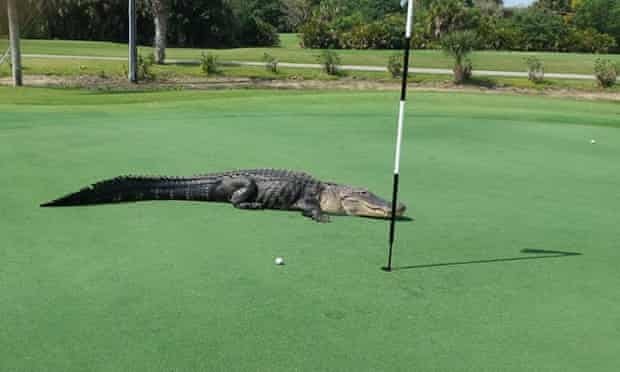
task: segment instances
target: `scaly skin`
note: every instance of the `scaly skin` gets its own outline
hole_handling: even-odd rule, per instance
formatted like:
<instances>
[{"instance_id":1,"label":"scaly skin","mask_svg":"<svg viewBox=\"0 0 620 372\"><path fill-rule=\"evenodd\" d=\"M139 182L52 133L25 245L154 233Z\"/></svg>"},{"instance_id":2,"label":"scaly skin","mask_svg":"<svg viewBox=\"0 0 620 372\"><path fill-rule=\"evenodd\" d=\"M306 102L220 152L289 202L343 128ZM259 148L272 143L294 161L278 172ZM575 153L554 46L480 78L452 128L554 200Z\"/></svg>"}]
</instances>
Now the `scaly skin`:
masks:
<instances>
[{"instance_id":1,"label":"scaly skin","mask_svg":"<svg viewBox=\"0 0 620 372\"><path fill-rule=\"evenodd\" d=\"M71 206L156 200L179 200L221 202L227 202L240 209L263 209L296 210L318 222L329 222L328 214L341 214L372 217L389 218L391 214L391 204L371 193L366 189L320 181L306 173L287 170L267 169L253 169L251 170L239 170L188 177L158 177L124 176L100 182L74 193L41 205L42 207ZM397 216L402 216L406 207L400 204L396 212Z\"/></svg>"}]
</instances>

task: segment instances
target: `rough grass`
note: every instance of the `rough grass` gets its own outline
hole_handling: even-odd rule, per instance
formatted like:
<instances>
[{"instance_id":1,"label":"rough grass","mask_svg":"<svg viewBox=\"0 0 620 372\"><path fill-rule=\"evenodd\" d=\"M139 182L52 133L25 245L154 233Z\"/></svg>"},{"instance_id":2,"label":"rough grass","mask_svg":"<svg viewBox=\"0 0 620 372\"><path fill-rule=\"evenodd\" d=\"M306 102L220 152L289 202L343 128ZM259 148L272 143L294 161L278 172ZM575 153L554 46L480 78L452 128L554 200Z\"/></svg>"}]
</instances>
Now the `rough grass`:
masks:
<instances>
[{"instance_id":1,"label":"rough grass","mask_svg":"<svg viewBox=\"0 0 620 372\"><path fill-rule=\"evenodd\" d=\"M0 364L2 370L107 371L143 370L160 371L267 370L271 371L372 370L610 371L620 364L617 348L620 331L617 255L620 236L617 224L620 146L620 107L616 104L502 95L412 93L403 143L401 196L417 221L398 223L395 265L402 270L387 274L378 269L385 263L387 224L383 221L338 217L329 225L317 225L294 213L237 211L228 205L174 202L43 210L37 204L103 178L129 173L182 175L240 167L272 166L307 170L325 179L367 186L381 195L389 195L398 93L240 91L123 93L109 94L67 90L0 88L0 182L3 186L0 210ZM287 266L274 266L274 256L285 256ZM581 253L565 255L539 250Z\"/></svg>"},{"instance_id":2,"label":"rough grass","mask_svg":"<svg viewBox=\"0 0 620 372\"><path fill-rule=\"evenodd\" d=\"M124 63L116 61L68 60L55 60L32 58L24 61L24 71L26 78L30 75L37 75L58 76L70 78L81 76L91 76L124 79ZM386 72L374 72L346 71L340 76L334 76L328 75L317 69L280 68L278 73L271 72L262 67L240 66L221 66L219 77L244 77L264 79L298 79L323 80L337 80L343 77L353 79L370 80L374 81L379 80L396 83L400 80L394 79ZM480 77L466 83L468 85L487 87L505 87L522 88L532 90L557 89L573 89L591 91L620 92L620 84L602 90L594 80L582 80L548 79L542 83L536 84L524 78L486 77ZM155 75L157 80L174 79L187 77L196 78L207 78L198 65L168 64L163 66L153 66L152 71ZM451 83L451 75L412 74L410 78L411 83L432 85L436 84ZM0 77L10 77L10 72L8 64L4 64L0 69Z\"/></svg>"},{"instance_id":3,"label":"rough grass","mask_svg":"<svg viewBox=\"0 0 620 372\"><path fill-rule=\"evenodd\" d=\"M527 71L525 58L534 54L544 62L546 72L592 74L594 62L601 55L589 54L569 53L482 51L472 53L471 57L474 69L483 70L514 71ZM169 48L167 54L170 59L198 59L203 51L217 53L223 60L260 61L266 52L283 62L316 63L321 50L305 49L299 47L299 43L295 34L281 34L282 43L281 47L273 48L243 48L210 50L179 48ZM47 54L101 56L112 56L123 57L127 55L127 44L100 42L71 41L57 40L23 40L23 52L30 54ZM387 66L388 57L396 51L388 50L343 50L338 52L342 59L342 64ZM416 67L439 68L452 68L453 61L439 50L418 50L413 52L412 65ZM605 55L604 57L620 62L620 55ZM142 47L141 51L149 52L150 48Z\"/></svg>"}]
</instances>

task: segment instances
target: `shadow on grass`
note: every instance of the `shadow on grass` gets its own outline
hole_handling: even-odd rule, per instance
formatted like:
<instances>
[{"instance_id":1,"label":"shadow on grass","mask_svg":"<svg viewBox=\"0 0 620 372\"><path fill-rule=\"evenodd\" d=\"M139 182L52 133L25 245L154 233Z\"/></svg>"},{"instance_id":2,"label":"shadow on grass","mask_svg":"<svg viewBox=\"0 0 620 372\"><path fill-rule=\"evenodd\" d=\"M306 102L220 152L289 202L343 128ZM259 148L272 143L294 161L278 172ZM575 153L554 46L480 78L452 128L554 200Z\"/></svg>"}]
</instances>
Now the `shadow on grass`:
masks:
<instances>
[{"instance_id":1,"label":"shadow on grass","mask_svg":"<svg viewBox=\"0 0 620 372\"><path fill-rule=\"evenodd\" d=\"M477 77L472 77L467 80L463 82L463 85L470 86L486 88L492 89L497 87L497 81L489 77L483 77L475 76Z\"/></svg>"},{"instance_id":2,"label":"shadow on grass","mask_svg":"<svg viewBox=\"0 0 620 372\"><path fill-rule=\"evenodd\" d=\"M396 217L396 222L410 222L415 221L415 218L410 217L406 216L399 216L401 217ZM390 219L391 218L380 217L360 216L361 218L373 220L389 221Z\"/></svg>"},{"instance_id":3,"label":"shadow on grass","mask_svg":"<svg viewBox=\"0 0 620 372\"><path fill-rule=\"evenodd\" d=\"M493 263L504 262L519 261L540 259L568 257L573 256L579 256L583 253L550 250L532 249L523 249L520 253L535 254L535 256L527 256L491 259L454 262L415 265L394 267L392 269L393 271L404 270L428 268L436 267L475 264Z\"/></svg>"}]
</instances>

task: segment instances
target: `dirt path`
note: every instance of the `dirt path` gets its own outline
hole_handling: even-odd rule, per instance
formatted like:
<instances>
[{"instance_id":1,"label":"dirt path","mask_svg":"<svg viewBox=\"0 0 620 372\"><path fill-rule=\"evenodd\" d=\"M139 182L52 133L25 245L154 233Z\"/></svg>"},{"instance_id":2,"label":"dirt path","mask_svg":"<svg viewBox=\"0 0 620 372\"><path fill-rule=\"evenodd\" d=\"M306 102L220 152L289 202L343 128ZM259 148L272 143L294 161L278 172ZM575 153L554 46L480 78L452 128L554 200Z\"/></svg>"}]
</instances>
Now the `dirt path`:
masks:
<instances>
[{"instance_id":1,"label":"dirt path","mask_svg":"<svg viewBox=\"0 0 620 372\"><path fill-rule=\"evenodd\" d=\"M60 87L115 91L126 90L190 89L208 90L213 89L253 88L274 89L353 90L396 91L400 89L400 83L372 80L342 79L332 81L312 80L278 80L243 78L197 78L189 77L132 84L123 79L117 78L100 78L91 76L71 77L29 75L24 77L24 82L26 86L49 87ZM408 86L413 90L445 92L472 92L488 94L523 94L573 98L591 100L606 100L620 102L620 93L612 92L591 92L567 89L550 89L542 90L511 88L493 87L460 86L449 83L440 83L417 84L412 83ZM0 85L11 85L11 78L0 78Z\"/></svg>"}]
</instances>

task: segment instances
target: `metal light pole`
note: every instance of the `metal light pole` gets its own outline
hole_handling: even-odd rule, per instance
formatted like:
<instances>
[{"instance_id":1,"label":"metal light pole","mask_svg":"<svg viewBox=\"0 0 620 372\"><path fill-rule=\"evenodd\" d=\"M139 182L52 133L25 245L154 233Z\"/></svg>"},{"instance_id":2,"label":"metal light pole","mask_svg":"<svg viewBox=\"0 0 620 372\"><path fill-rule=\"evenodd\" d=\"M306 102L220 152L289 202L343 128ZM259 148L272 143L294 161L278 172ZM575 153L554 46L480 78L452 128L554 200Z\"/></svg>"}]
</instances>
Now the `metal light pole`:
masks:
<instances>
[{"instance_id":1,"label":"metal light pole","mask_svg":"<svg viewBox=\"0 0 620 372\"><path fill-rule=\"evenodd\" d=\"M138 79L137 72L137 56L136 33L137 24L136 17L136 0L129 0L129 64L128 75L129 81L133 83L137 83Z\"/></svg>"}]
</instances>

